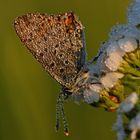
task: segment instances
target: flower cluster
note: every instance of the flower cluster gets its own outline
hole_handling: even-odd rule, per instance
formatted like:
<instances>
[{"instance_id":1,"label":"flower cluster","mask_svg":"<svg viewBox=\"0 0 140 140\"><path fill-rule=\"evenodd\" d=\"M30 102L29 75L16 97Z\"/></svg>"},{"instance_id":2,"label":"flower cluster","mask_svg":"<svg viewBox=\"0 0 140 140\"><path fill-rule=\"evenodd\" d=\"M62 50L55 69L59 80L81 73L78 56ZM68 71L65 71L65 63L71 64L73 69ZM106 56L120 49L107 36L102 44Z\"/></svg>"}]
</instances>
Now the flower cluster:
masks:
<instances>
[{"instance_id":1,"label":"flower cluster","mask_svg":"<svg viewBox=\"0 0 140 140\"><path fill-rule=\"evenodd\" d=\"M138 138L140 137L136 135L139 133L140 133L140 115L139 111L140 111L138 99L138 95L137 93L133 93L127 97L120 105L117 111L117 120L113 128L116 132L117 131L118 140L123 140L130 135L130 138L133 140L137 138ZM125 122L123 118L125 116L127 116L127 121Z\"/></svg>"},{"instance_id":2,"label":"flower cluster","mask_svg":"<svg viewBox=\"0 0 140 140\"><path fill-rule=\"evenodd\" d=\"M92 60L84 67L82 72L78 76L77 80L73 88L71 98L77 101L83 100L85 102L93 106L102 107L109 111L113 111L117 110L117 120L113 128L117 132L118 140L123 140L129 138L133 140L140 139L139 134L140 136L140 107L139 103L140 85L140 0L134 0L130 7L128 11L128 23L125 25L118 25L113 27L111 32L109 36L109 41L103 43L96 57ZM127 119L124 122L124 117Z\"/></svg>"},{"instance_id":3,"label":"flower cluster","mask_svg":"<svg viewBox=\"0 0 140 140\"><path fill-rule=\"evenodd\" d=\"M113 28L110 37L109 41L104 43L101 48L98 54L98 56L95 64L94 65L91 61L84 67L82 72L80 73L74 88L72 88L76 90L70 91L74 93L71 97L77 101L81 100L81 99L85 101L85 102L94 106L100 106L110 111L117 109L120 103L132 92L136 92L138 89L137 82L140 78L140 48L139 43L140 35L140 31L134 27L133 27L121 25ZM127 88L130 88L130 92L127 91Z\"/></svg>"},{"instance_id":4,"label":"flower cluster","mask_svg":"<svg viewBox=\"0 0 140 140\"><path fill-rule=\"evenodd\" d=\"M127 138L132 140L140 138L140 111L139 96L140 90L139 92L140 85L139 87L140 79L140 0L134 0L130 7L128 11L128 23L123 25L117 25L113 27L111 32L109 36L109 41L103 43L96 57L85 66L82 71L78 76L72 92L71 98L77 101L83 100L85 102L93 106L98 107L102 107L109 111L113 111L117 110L117 121L113 128L117 133L118 139L123 140ZM124 115L127 119L126 123L124 120Z\"/></svg>"},{"instance_id":5,"label":"flower cluster","mask_svg":"<svg viewBox=\"0 0 140 140\"><path fill-rule=\"evenodd\" d=\"M76 101L80 101L81 99L85 102L94 106L100 106L108 110L108 111L112 111L116 110L119 106L120 103L132 92L137 92L138 88L137 84L140 79L140 31L137 25L138 25L140 19L140 15L136 17L137 16L131 16L139 12L140 10L137 5L137 10L135 10L135 5L140 4L140 0L135 0L129 11L128 18L128 24L124 25L117 25L113 27L111 32L109 36L109 41L103 43L99 51L95 62L94 60L87 63L87 64L83 69L83 71L79 74L76 82L71 92L72 92L71 98L75 100ZM131 24L133 23L132 21L132 17L134 22L135 19L135 24ZM130 90L128 93L128 89Z\"/></svg>"}]
</instances>

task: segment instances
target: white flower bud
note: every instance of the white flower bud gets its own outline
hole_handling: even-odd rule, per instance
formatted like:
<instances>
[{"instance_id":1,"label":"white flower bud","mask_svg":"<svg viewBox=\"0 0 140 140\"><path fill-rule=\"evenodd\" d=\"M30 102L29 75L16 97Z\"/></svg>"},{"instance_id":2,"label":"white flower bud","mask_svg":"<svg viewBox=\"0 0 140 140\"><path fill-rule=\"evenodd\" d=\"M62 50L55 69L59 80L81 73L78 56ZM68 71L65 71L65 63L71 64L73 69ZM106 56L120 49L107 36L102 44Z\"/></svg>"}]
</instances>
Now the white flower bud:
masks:
<instances>
[{"instance_id":1,"label":"white flower bud","mask_svg":"<svg viewBox=\"0 0 140 140\"><path fill-rule=\"evenodd\" d=\"M121 49L125 51L126 52L131 52L135 50L138 46L137 47L137 43L136 39L128 37L127 37L120 39L118 42L118 43Z\"/></svg>"},{"instance_id":2,"label":"white flower bud","mask_svg":"<svg viewBox=\"0 0 140 140\"><path fill-rule=\"evenodd\" d=\"M112 41L114 42L110 42L106 51L108 56L110 56L113 52L113 54L117 54L121 56L122 57L123 57L125 53L119 46L117 41Z\"/></svg>"},{"instance_id":3,"label":"white flower bud","mask_svg":"<svg viewBox=\"0 0 140 140\"><path fill-rule=\"evenodd\" d=\"M86 103L90 104L94 102L98 102L100 97L100 93L99 93L102 88L101 85L97 84L92 84L88 86L90 87L88 88L86 88L83 94L85 102L88 102Z\"/></svg>"},{"instance_id":4,"label":"white flower bud","mask_svg":"<svg viewBox=\"0 0 140 140\"><path fill-rule=\"evenodd\" d=\"M116 71L119 67L122 61L123 60L121 56L115 52L113 53L111 53L107 59L106 59L104 63L105 63L106 67L107 67L112 71Z\"/></svg>"},{"instance_id":5,"label":"white flower bud","mask_svg":"<svg viewBox=\"0 0 140 140\"><path fill-rule=\"evenodd\" d=\"M111 73L107 73L105 76L101 77L100 83L101 82L105 88L111 88L115 85L118 80L119 79L123 77L124 75L122 73L116 72L109 72Z\"/></svg>"},{"instance_id":6,"label":"white flower bud","mask_svg":"<svg viewBox=\"0 0 140 140\"><path fill-rule=\"evenodd\" d=\"M138 100L138 96L137 93L133 92L135 93L133 93L126 98L121 104L118 110L118 112L127 112L131 111L134 107Z\"/></svg>"}]
</instances>

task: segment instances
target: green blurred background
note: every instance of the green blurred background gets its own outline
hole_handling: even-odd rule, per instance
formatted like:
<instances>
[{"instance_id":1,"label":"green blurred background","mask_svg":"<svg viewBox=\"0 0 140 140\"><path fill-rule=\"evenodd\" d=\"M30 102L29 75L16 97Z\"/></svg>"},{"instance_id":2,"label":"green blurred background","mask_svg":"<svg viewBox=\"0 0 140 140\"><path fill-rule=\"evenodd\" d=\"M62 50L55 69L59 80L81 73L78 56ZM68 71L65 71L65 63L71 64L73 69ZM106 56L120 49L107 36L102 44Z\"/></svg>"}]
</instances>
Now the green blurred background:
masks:
<instances>
[{"instance_id":1,"label":"green blurred background","mask_svg":"<svg viewBox=\"0 0 140 140\"><path fill-rule=\"evenodd\" d=\"M88 58L89 59L97 53L101 41L107 40L109 32L113 24L120 23L124 23L126 19L128 5L131 1L127 0L65 0L5 0L1 0L0 5L0 140L65 140L83 140L87 139L102 140L116 140L116 135L111 129L116 118L115 113L108 113L101 109L92 108L88 105L83 103L79 105L72 102L65 103L65 107L70 127L71 135L68 137L64 136L62 128L57 134L54 129L55 123L55 111L56 99L59 92L60 91L58 83L49 76L26 49L20 41L14 30L13 23L15 18L29 12L42 12L52 14L69 11L74 11L79 17L85 27L86 39Z\"/></svg>"}]
</instances>

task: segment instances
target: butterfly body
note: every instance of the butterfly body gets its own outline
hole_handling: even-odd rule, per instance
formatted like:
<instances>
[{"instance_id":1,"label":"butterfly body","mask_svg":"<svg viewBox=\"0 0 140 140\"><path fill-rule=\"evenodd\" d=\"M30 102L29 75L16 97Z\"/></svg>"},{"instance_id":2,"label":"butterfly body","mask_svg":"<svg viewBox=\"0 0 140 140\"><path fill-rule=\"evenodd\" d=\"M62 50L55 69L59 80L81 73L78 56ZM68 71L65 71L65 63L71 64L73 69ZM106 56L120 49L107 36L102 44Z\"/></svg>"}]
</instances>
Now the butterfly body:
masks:
<instances>
[{"instance_id":1,"label":"butterfly body","mask_svg":"<svg viewBox=\"0 0 140 140\"><path fill-rule=\"evenodd\" d=\"M60 128L59 127L59 120L61 115L63 119L64 129L65 134L68 135L68 127L67 122L65 117L63 103L65 99L69 97L69 95L78 95L81 87L83 87L82 81L84 77L82 73L83 72L82 68L84 67L86 59L85 47L84 28L83 26L77 17L73 12L69 12L62 14L56 15L52 15L37 13L30 13L16 18L14 25L16 32L20 39L27 48L43 67L56 81L60 83L62 87L62 91L59 95L57 102L56 109L56 129Z\"/></svg>"}]
</instances>

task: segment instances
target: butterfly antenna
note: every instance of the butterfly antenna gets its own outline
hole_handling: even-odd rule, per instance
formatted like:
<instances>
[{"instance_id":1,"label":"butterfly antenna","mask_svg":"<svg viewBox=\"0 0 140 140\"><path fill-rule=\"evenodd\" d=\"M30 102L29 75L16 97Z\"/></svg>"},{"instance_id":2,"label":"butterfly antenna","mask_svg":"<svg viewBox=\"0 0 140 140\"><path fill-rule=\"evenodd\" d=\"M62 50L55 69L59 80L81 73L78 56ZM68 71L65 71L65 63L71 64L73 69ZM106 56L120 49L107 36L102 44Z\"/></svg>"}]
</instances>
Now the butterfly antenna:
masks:
<instances>
[{"instance_id":1,"label":"butterfly antenna","mask_svg":"<svg viewBox=\"0 0 140 140\"><path fill-rule=\"evenodd\" d=\"M64 133L67 137L69 134L68 123L66 117L64 109L64 105L62 104L61 112L62 116L62 118L64 129Z\"/></svg>"},{"instance_id":2,"label":"butterfly antenna","mask_svg":"<svg viewBox=\"0 0 140 140\"><path fill-rule=\"evenodd\" d=\"M60 126L60 114L61 110L60 112L61 108L60 110L60 104L61 100L60 102L61 98L60 100L60 94L57 99L56 108L56 126L55 124L56 131L58 131Z\"/></svg>"},{"instance_id":3,"label":"butterfly antenna","mask_svg":"<svg viewBox=\"0 0 140 140\"><path fill-rule=\"evenodd\" d=\"M68 123L66 117L64 109L64 102L68 95L62 92L61 92L58 97L57 99L56 110L56 130L57 132L60 126L60 119L62 116L62 120L64 128L64 133L67 137L69 134Z\"/></svg>"}]
</instances>

